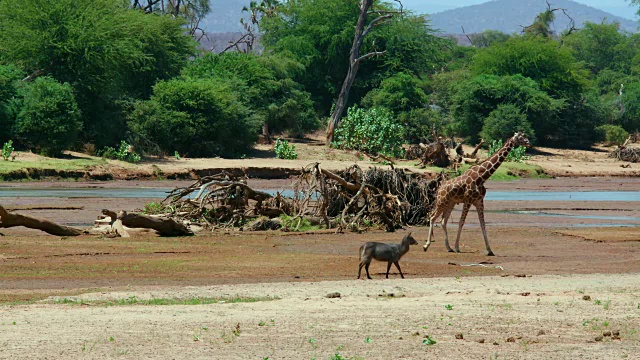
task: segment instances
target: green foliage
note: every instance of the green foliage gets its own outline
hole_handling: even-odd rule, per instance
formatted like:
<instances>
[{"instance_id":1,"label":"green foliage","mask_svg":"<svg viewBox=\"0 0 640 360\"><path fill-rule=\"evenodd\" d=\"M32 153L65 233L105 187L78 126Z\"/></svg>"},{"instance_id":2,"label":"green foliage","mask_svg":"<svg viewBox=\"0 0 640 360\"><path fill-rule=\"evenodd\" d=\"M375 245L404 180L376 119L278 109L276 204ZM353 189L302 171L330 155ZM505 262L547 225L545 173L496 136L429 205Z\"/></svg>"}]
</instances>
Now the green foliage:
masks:
<instances>
[{"instance_id":1,"label":"green foliage","mask_svg":"<svg viewBox=\"0 0 640 360\"><path fill-rule=\"evenodd\" d=\"M15 150L13 146L12 147L13 141L9 140L3 144L1 155L3 159L3 160L8 161L12 154L14 150Z\"/></svg>"},{"instance_id":2,"label":"green foliage","mask_svg":"<svg viewBox=\"0 0 640 360\"><path fill-rule=\"evenodd\" d=\"M437 343L434 339L431 338L431 336L427 336L422 342L423 345L427 345L429 346L433 345Z\"/></svg>"},{"instance_id":3,"label":"green foliage","mask_svg":"<svg viewBox=\"0 0 640 360\"><path fill-rule=\"evenodd\" d=\"M578 98L588 85L588 74L572 55L570 49L560 47L554 41L538 37L522 37L518 36L511 38L504 43L481 50L474 59L472 66L472 70L476 75L489 74L501 76L514 75L520 75L533 80L539 84L540 88L554 98Z\"/></svg>"},{"instance_id":4,"label":"green foliage","mask_svg":"<svg viewBox=\"0 0 640 360\"><path fill-rule=\"evenodd\" d=\"M599 126L595 129L598 134L599 139L603 141L609 145L619 145L623 144L630 134L621 127L617 125L606 124Z\"/></svg>"},{"instance_id":5,"label":"green foliage","mask_svg":"<svg viewBox=\"0 0 640 360\"><path fill-rule=\"evenodd\" d=\"M268 52L288 55L303 65L306 70L298 80L312 96L317 108L326 114L340 89L348 71L349 56L359 12L359 0L300 0L282 2L274 16L263 16L260 21L260 28L265 32L262 40ZM361 50L363 55L371 51L387 51L384 56L368 59L360 63L356 81L351 89L349 97L350 104L356 103L368 92L379 84L382 79L396 72L405 72L416 74L432 71L433 65L441 62L438 58L445 41L435 36L424 17L409 14L381 26L376 26L364 40ZM393 4L376 1L373 6L377 10L393 10Z\"/></svg>"},{"instance_id":6,"label":"green foliage","mask_svg":"<svg viewBox=\"0 0 640 360\"><path fill-rule=\"evenodd\" d=\"M501 105L510 104L518 108L530 123L539 141L544 144L558 131L557 115L564 105L563 101L554 99L541 90L537 83L520 75L508 76L480 75L455 85L451 99L451 114L456 120L456 130L461 135L469 137L471 143L477 143L485 121L493 111ZM498 121L499 112L494 114L491 121L493 123ZM493 131L491 125L487 130Z\"/></svg>"},{"instance_id":7,"label":"green foliage","mask_svg":"<svg viewBox=\"0 0 640 360\"><path fill-rule=\"evenodd\" d=\"M282 227L282 231L308 231L321 229L319 225L312 225L309 220L302 217L293 217L285 215L280 216Z\"/></svg>"},{"instance_id":8,"label":"green foliage","mask_svg":"<svg viewBox=\"0 0 640 360\"><path fill-rule=\"evenodd\" d=\"M160 214L165 212L165 206L160 202L150 202L152 203L147 203L142 210L142 213L145 214L149 215Z\"/></svg>"},{"instance_id":9,"label":"green foliage","mask_svg":"<svg viewBox=\"0 0 640 360\"><path fill-rule=\"evenodd\" d=\"M275 147L274 147L277 158L284 159L292 160L297 159L298 155L295 150L295 144L289 144L289 142L285 140L277 139L275 143Z\"/></svg>"},{"instance_id":10,"label":"green foliage","mask_svg":"<svg viewBox=\"0 0 640 360\"><path fill-rule=\"evenodd\" d=\"M141 156L133 150L133 147L124 140L122 140L117 150L115 148L107 146L103 148L103 150L97 152L97 155L104 158L115 159L132 163L137 163L141 160Z\"/></svg>"},{"instance_id":11,"label":"green foliage","mask_svg":"<svg viewBox=\"0 0 640 360\"><path fill-rule=\"evenodd\" d=\"M474 47L483 48L489 47L494 44L499 44L503 43L508 40L511 36L500 31L494 30L487 30L480 33L475 33L469 35L471 41Z\"/></svg>"},{"instance_id":12,"label":"green foliage","mask_svg":"<svg viewBox=\"0 0 640 360\"><path fill-rule=\"evenodd\" d=\"M511 104L500 104L496 109L492 111L484 121L484 125L480 134L481 138L489 143L496 140L501 140L510 137L516 132L520 131L524 133L531 142L535 142L534 130L528 120L526 115L522 112L518 106Z\"/></svg>"},{"instance_id":13,"label":"green foliage","mask_svg":"<svg viewBox=\"0 0 640 360\"><path fill-rule=\"evenodd\" d=\"M254 112L257 120L268 123L270 131L280 132L288 129L295 136L299 136L317 129L319 125L319 120L314 110L310 95L292 78L303 70L301 64L281 56L270 55L261 56L236 52L229 52L222 54L208 54L194 60L183 72L185 76L213 81L228 81L233 78L233 86L243 103Z\"/></svg>"},{"instance_id":14,"label":"green foliage","mask_svg":"<svg viewBox=\"0 0 640 360\"><path fill-rule=\"evenodd\" d=\"M410 144L427 143L433 141L432 130L435 129L437 134L447 134L451 121L443 110L426 109L414 109L408 112L401 113L398 117L398 122L404 126L404 138L406 142Z\"/></svg>"},{"instance_id":15,"label":"green foliage","mask_svg":"<svg viewBox=\"0 0 640 360\"><path fill-rule=\"evenodd\" d=\"M618 116L617 122L627 131L632 132L640 130L640 82L636 81L625 85L622 95L618 100L618 108L621 110Z\"/></svg>"},{"instance_id":16,"label":"green foliage","mask_svg":"<svg viewBox=\"0 0 640 360\"><path fill-rule=\"evenodd\" d=\"M12 108L13 100L17 95L17 84L20 79L24 77L23 72L13 65L0 65L0 143L4 143L13 137L12 129L15 119L15 109Z\"/></svg>"},{"instance_id":17,"label":"green foliage","mask_svg":"<svg viewBox=\"0 0 640 360\"><path fill-rule=\"evenodd\" d=\"M49 77L39 77L34 81L19 88L20 104L13 129L16 137L25 145L44 155L53 156L59 156L63 150L67 149L74 143L81 128L80 113L71 87L68 83L62 84Z\"/></svg>"},{"instance_id":18,"label":"green foliage","mask_svg":"<svg viewBox=\"0 0 640 360\"><path fill-rule=\"evenodd\" d=\"M392 115L387 109L381 108L362 109L355 106L348 109L347 116L343 118L335 132L335 137L334 146L345 149L350 149L363 151L372 154L382 154L388 156L401 156L404 134L404 130L402 126L394 121Z\"/></svg>"},{"instance_id":19,"label":"green foliage","mask_svg":"<svg viewBox=\"0 0 640 360\"><path fill-rule=\"evenodd\" d=\"M632 60L635 53L637 53L638 45L625 34L619 32L619 23L602 23L598 24L586 22L580 30L562 38L563 43L571 49L576 59L584 63L593 74L597 74L606 69L624 72L628 74L631 70Z\"/></svg>"},{"instance_id":20,"label":"green foliage","mask_svg":"<svg viewBox=\"0 0 640 360\"><path fill-rule=\"evenodd\" d=\"M421 86L422 84L418 78L406 73L398 73L382 81L380 87L371 91L363 98L362 103L365 107L376 108L384 107L388 109L396 115L418 108L424 108L428 102L428 98Z\"/></svg>"},{"instance_id":21,"label":"green foliage","mask_svg":"<svg viewBox=\"0 0 640 360\"><path fill-rule=\"evenodd\" d=\"M0 1L0 61L16 64L28 74L42 73L74 87L84 126L83 139L94 140L98 146L115 142L126 128L119 117L120 108L116 105L116 101L126 95L141 96L148 93L156 80L176 75L180 69L195 52L195 43L181 27L182 22L173 19L169 16L153 16L129 9L130 3L126 1L110 0L78 1L74 0L24 0L20 1Z\"/></svg>"},{"instance_id":22,"label":"green foliage","mask_svg":"<svg viewBox=\"0 0 640 360\"><path fill-rule=\"evenodd\" d=\"M526 154L526 148L523 146L519 146L513 148L509 153L505 160L507 162L516 162L521 163L530 158ZM503 144L502 140L495 140L490 143L488 151L488 155L489 157L496 153L496 152L502 148Z\"/></svg>"},{"instance_id":23,"label":"green foliage","mask_svg":"<svg viewBox=\"0 0 640 360\"><path fill-rule=\"evenodd\" d=\"M159 82L154 88L154 93L149 101L137 102L129 118L129 128L134 134L152 141L169 153L177 151L182 154L187 154L191 157L222 156L232 157L244 154L256 140L259 126L249 109L240 101L231 84L222 81L214 82L201 79L181 78Z\"/></svg>"}]
</instances>

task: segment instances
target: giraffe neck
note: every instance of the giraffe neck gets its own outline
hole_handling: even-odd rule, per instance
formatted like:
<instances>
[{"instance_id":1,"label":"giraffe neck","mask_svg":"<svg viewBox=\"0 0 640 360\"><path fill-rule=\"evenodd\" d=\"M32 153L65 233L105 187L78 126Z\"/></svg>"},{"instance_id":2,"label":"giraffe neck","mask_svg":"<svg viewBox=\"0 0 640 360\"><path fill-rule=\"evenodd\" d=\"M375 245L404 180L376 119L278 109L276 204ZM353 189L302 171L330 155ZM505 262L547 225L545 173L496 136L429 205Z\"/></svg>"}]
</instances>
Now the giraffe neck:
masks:
<instances>
[{"instance_id":1,"label":"giraffe neck","mask_svg":"<svg viewBox=\"0 0 640 360\"><path fill-rule=\"evenodd\" d=\"M498 168L501 164L507 157L510 152L514 147L514 143L510 138L503 146L502 148L495 153L488 159L481 163L478 170L479 176L477 181L480 183L484 183Z\"/></svg>"}]
</instances>

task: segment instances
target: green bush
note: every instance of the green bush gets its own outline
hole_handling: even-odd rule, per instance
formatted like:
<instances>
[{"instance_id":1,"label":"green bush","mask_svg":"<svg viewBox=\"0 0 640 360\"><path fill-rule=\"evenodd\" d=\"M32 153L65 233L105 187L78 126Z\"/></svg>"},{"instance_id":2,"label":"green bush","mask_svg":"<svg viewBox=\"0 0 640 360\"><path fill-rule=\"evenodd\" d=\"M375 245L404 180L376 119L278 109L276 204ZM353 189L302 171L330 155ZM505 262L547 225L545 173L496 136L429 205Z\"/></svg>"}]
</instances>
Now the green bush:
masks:
<instances>
[{"instance_id":1,"label":"green bush","mask_svg":"<svg viewBox=\"0 0 640 360\"><path fill-rule=\"evenodd\" d=\"M532 143L535 141L534 131L525 114L517 106L510 104L501 104L493 111L489 115L485 120L480 136L488 143L497 140L505 139L513 135L514 133L519 131L524 133Z\"/></svg>"},{"instance_id":2,"label":"green bush","mask_svg":"<svg viewBox=\"0 0 640 360\"><path fill-rule=\"evenodd\" d=\"M292 160L297 159L298 155L295 150L295 144L289 144L289 142L285 140L277 139L275 143L275 151L277 158L284 159Z\"/></svg>"},{"instance_id":3,"label":"green bush","mask_svg":"<svg viewBox=\"0 0 640 360\"><path fill-rule=\"evenodd\" d=\"M421 82L418 78L405 73L398 73L382 81L380 87L371 91L364 97L362 102L364 106L378 108L383 107L388 109L396 115L416 109L423 108L428 104L428 98L421 86Z\"/></svg>"},{"instance_id":4,"label":"green bush","mask_svg":"<svg viewBox=\"0 0 640 360\"><path fill-rule=\"evenodd\" d=\"M17 90L16 83L24 76L23 72L13 65L0 65L0 143L8 142L13 136L12 130L15 118L15 112L12 106L14 102L12 99L17 96Z\"/></svg>"},{"instance_id":5,"label":"green bush","mask_svg":"<svg viewBox=\"0 0 640 360\"><path fill-rule=\"evenodd\" d=\"M39 77L31 83L26 84L19 88L20 102L19 109L14 126L15 136L24 144L38 152L50 156L59 156L63 150L68 149L75 141L81 129L80 113L74 96L72 87L67 83L61 84L51 77Z\"/></svg>"},{"instance_id":6,"label":"green bush","mask_svg":"<svg viewBox=\"0 0 640 360\"><path fill-rule=\"evenodd\" d=\"M168 153L179 153L191 157L206 157L217 156L236 157L245 153L256 142L259 126L252 112L240 100L240 95L236 94L231 85L220 80L215 82L202 79L181 78L159 82L154 88L154 92L150 100L136 103L129 117L129 128L135 135L149 140L157 144L160 148Z\"/></svg>"},{"instance_id":7,"label":"green bush","mask_svg":"<svg viewBox=\"0 0 640 360\"><path fill-rule=\"evenodd\" d=\"M398 115L398 120L404 127L404 139L408 144L428 143L434 140L432 134L432 128L436 130L437 134L442 135L446 133L447 126L450 122L450 120L444 112L431 109L414 109L407 112L403 112Z\"/></svg>"},{"instance_id":8,"label":"green bush","mask_svg":"<svg viewBox=\"0 0 640 360\"><path fill-rule=\"evenodd\" d=\"M133 150L133 147L129 144L126 141L122 140L118 149L116 150L115 148L107 146L97 152L97 155L104 158L115 159L132 163L137 163L141 160L141 156Z\"/></svg>"},{"instance_id":9,"label":"green bush","mask_svg":"<svg viewBox=\"0 0 640 360\"><path fill-rule=\"evenodd\" d=\"M625 140L629 137L629 133L620 126L608 124L606 125L597 126L596 130L599 140L603 141L609 145L619 145L623 144Z\"/></svg>"},{"instance_id":10,"label":"green bush","mask_svg":"<svg viewBox=\"0 0 640 360\"><path fill-rule=\"evenodd\" d=\"M261 56L236 52L229 52L222 54L210 54L197 58L183 71L183 75L196 79L204 79L210 81L228 81L233 78L233 88L242 95L239 99L254 112L257 120L268 123L270 132L289 131L292 136L301 136L306 133L316 130L320 124L309 93L305 92L300 84L293 80L294 76L302 71L302 66L295 61L282 57L271 55Z\"/></svg>"},{"instance_id":11,"label":"green bush","mask_svg":"<svg viewBox=\"0 0 640 360\"><path fill-rule=\"evenodd\" d=\"M12 154L14 150L13 146L12 145L12 140L8 140L7 142L3 144L1 155L3 159L3 160L8 161Z\"/></svg>"},{"instance_id":12,"label":"green bush","mask_svg":"<svg viewBox=\"0 0 640 360\"><path fill-rule=\"evenodd\" d=\"M507 162L517 162L521 163L526 160L529 160L529 156L526 156L526 148L523 146L519 146L512 149L505 160ZM502 140L495 140L490 143L488 151L488 156L490 157L500 149L502 148L503 144Z\"/></svg>"},{"instance_id":13,"label":"green bush","mask_svg":"<svg viewBox=\"0 0 640 360\"><path fill-rule=\"evenodd\" d=\"M402 155L402 147L404 136L404 130L401 124L395 122L390 111L384 108L379 108L363 109L355 106L348 109L347 116L343 118L335 132L335 137L334 146L345 149L350 149L363 151L372 154L382 154L388 156L394 156L398 157Z\"/></svg>"}]
</instances>

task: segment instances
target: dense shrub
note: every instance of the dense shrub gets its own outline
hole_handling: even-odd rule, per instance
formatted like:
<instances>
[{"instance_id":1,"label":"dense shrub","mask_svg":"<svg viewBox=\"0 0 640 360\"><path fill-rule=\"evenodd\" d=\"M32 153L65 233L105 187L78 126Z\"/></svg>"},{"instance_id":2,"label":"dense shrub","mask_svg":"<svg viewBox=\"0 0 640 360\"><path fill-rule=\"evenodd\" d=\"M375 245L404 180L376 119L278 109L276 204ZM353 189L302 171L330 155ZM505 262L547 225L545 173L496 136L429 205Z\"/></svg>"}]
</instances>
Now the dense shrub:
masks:
<instances>
[{"instance_id":1,"label":"dense shrub","mask_svg":"<svg viewBox=\"0 0 640 360\"><path fill-rule=\"evenodd\" d=\"M206 157L215 156L236 157L245 153L256 140L259 126L249 110L241 101L228 83L186 78L160 82L154 88L154 92L150 100L137 103L129 118L129 126L131 131L138 136L143 137L158 144L161 149L169 153L176 152L194 157Z\"/></svg>"},{"instance_id":2,"label":"dense shrub","mask_svg":"<svg viewBox=\"0 0 640 360\"><path fill-rule=\"evenodd\" d=\"M281 57L271 56L261 56L236 52L230 52L222 54L208 54L196 59L183 71L183 75L193 78L214 81L234 81L233 88L242 95L240 99L253 111L257 120L268 123L270 131L278 133L287 130L294 136L301 136L306 133L316 130L320 124L309 94L303 90L302 86L292 79L297 74L302 71L301 65L295 61Z\"/></svg>"},{"instance_id":3,"label":"dense shrub","mask_svg":"<svg viewBox=\"0 0 640 360\"><path fill-rule=\"evenodd\" d=\"M519 146L512 149L509 153L505 159L506 162L522 162L530 158L524 154L526 154L526 148L523 146ZM493 140L489 145L488 156L492 156L495 153L502 148L503 144L502 140Z\"/></svg>"},{"instance_id":4,"label":"dense shrub","mask_svg":"<svg viewBox=\"0 0 640 360\"><path fill-rule=\"evenodd\" d=\"M378 108L383 107L388 109L397 115L403 112L407 112L413 109L424 108L428 103L428 98L421 86L422 85L418 78L405 73L398 73L382 81L380 87L369 92L363 99L362 104L367 107L374 107Z\"/></svg>"},{"instance_id":5,"label":"dense shrub","mask_svg":"<svg viewBox=\"0 0 640 360\"><path fill-rule=\"evenodd\" d=\"M14 109L12 109L13 99L16 95L17 90L16 86L16 82L24 76L23 72L13 65L0 65L0 143L3 143L12 138L12 129L15 118Z\"/></svg>"},{"instance_id":6,"label":"dense shrub","mask_svg":"<svg viewBox=\"0 0 640 360\"><path fill-rule=\"evenodd\" d=\"M335 132L335 139L334 146L346 149L351 149L364 151L371 154L381 154L389 156L401 156L404 133L402 125L394 121L391 112L384 108L377 108L365 109L354 106L348 109L347 116L343 118Z\"/></svg>"},{"instance_id":7,"label":"dense shrub","mask_svg":"<svg viewBox=\"0 0 640 360\"><path fill-rule=\"evenodd\" d=\"M606 125L597 126L596 131L598 135L598 139L605 142L608 145L619 145L623 144L630 134L621 127L617 125L606 124Z\"/></svg>"},{"instance_id":8,"label":"dense shrub","mask_svg":"<svg viewBox=\"0 0 640 360\"><path fill-rule=\"evenodd\" d=\"M39 77L34 81L19 87L20 103L14 127L15 136L19 138L21 143L33 149L37 152L50 156L59 156L63 150L68 149L75 141L82 127L82 123L80 119L80 112L74 97L73 90L69 84L61 84L52 78L48 77Z\"/></svg>"},{"instance_id":9,"label":"dense shrub","mask_svg":"<svg viewBox=\"0 0 640 360\"><path fill-rule=\"evenodd\" d=\"M404 126L404 138L406 142L410 144L427 143L434 141L432 134L434 129L438 135L448 135L448 127L451 121L443 111L429 108L426 109L414 109L410 111L401 113L398 117L398 121Z\"/></svg>"},{"instance_id":10,"label":"dense shrub","mask_svg":"<svg viewBox=\"0 0 640 360\"><path fill-rule=\"evenodd\" d=\"M295 150L295 144L289 144L289 142L285 140L277 139L275 143L275 147L274 148L277 158L284 159L292 160L297 159L298 155Z\"/></svg>"},{"instance_id":11,"label":"dense shrub","mask_svg":"<svg viewBox=\"0 0 640 360\"><path fill-rule=\"evenodd\" d=\"M481 75L464 81L455 86L453 95L451 99L451 112L457 123L457 132L461 135L469 137L471 143L476 143L481 132L486 118L501 105L511 104L522 110L531 125L539 142L543 143L552 141L551 137L557 135L559 124L558 114L565 105L565 101L553 99L541 89L534 80L519 75L507 76Z\"/></svg>"},{"instance_id":12,"label":"dense shrub","mask_svg":"<svg viewBox=\"0 0 640 360\"><path fill-rule=\"evenodd\" d=\"M503 104L498 106L495 110L490 113L488 117L484 120L484 124L480 135L482 139L489 143L495 140L502 140L511 136L516 132L520 131L524 133L532 143L535 141L535 134L525 114L516 106L512 104Z\"/></svg>"}]
</instances>

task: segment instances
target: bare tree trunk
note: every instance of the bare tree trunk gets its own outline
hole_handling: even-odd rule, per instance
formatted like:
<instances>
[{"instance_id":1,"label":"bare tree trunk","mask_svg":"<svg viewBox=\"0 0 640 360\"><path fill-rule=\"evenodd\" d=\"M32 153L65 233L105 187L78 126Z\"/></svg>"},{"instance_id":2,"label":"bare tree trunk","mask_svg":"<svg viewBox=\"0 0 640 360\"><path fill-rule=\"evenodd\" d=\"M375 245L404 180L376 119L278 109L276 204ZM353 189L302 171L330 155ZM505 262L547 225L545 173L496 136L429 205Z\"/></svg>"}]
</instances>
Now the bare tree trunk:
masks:
<instances>
[{"instance_id":1,"label":"bare tree trunk","mask_svg":"<svg viewBox=\"0 0 640 360\"><path fill-rule=\"evenodd\" d=\"M360 5L360 14L356 26L354 38L350 53L348 73L344 81L330 121L327 128L326 140L326 144L330 145L333 140L335 128L337 127L346 107L350 90L357 73L360 61L370 57L384 54L386 51L378 52L374 51L360 57L360 50L364 39L374 26L382 21L392 18L396 12L385 12L381 15L366 25L369 13L374 0L361 0Z\"/></svg>"},{"instance_id":2,"label":"bare tree trunk","mask_svg":"<svg viewBox=\"0 0 640 360\"><path fill-rule=\"evenodd\" d=\"M77 236L83 234L83 230L62 225L60 225L45 219L37 218L19 214L14 214L7 212L5 208L0 205L0 228L8 228L18 226L41 230L51 235L64 236Z\"/></svg>"}]
</instances>

